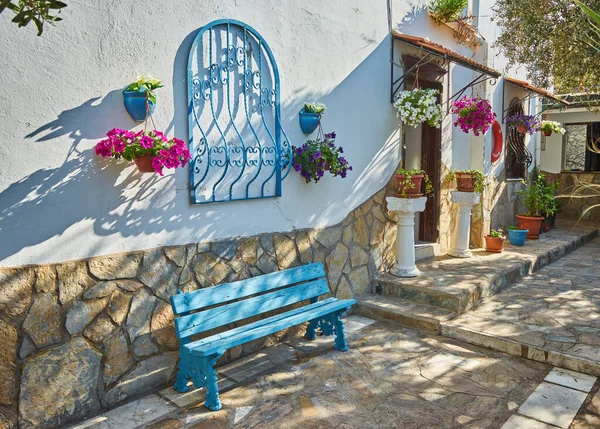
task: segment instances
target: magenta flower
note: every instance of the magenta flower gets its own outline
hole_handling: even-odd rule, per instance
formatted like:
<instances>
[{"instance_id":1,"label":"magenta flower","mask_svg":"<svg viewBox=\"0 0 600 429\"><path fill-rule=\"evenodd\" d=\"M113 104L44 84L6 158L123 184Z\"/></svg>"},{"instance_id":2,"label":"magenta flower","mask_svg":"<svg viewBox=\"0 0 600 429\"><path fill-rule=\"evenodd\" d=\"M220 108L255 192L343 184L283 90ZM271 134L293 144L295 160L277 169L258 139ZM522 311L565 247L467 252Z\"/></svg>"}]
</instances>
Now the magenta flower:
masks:
<instances>
[{"instance_id":1,"label":"magenta flower","mask_svg":"<svg viewBox=\"0 0 600 429\"><path fill-rule=\"evenodd\" d=\"M475 136L485 133L494 121L497 115L492 112L492 108L490 104L487 100L479 98L472 98L465 96L458 100L452 101L452 113L457 115L457 119L454 123L454 126L459 126L463 132L467 133L472 130Z\"/></svg>"}]
</instances>

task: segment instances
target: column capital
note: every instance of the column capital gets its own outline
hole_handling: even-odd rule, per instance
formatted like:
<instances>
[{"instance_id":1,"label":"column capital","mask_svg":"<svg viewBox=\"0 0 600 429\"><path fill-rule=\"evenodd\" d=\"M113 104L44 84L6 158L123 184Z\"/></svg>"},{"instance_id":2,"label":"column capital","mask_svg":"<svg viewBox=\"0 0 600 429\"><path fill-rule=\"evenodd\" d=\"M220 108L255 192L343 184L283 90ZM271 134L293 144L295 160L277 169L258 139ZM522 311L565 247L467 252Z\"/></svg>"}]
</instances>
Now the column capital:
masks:
<instances>
[{"instance_id":1,"label":"column capital","mask_svg":"<svg viewBox=\"0 0 600 429\"><path fill-rule=\"evenodd\" d=\"M455 190L451 192L451 200L453 203L465 205L474 205L480 203L480 194L475 192L463 192Z\"/></svg>"},{"instance_id":2,"label":"column capital","mask_svg":"<svg viewBox=\"0 0 600 429\"><path fill-rule=\"evenodd\" d=\"M425 210L425 206L427 201L427 197L413 198L400 198L388 196L386 197L387 205L388 210L396 212L412 213L421 212Z\"/></svg>"}]
</instances>

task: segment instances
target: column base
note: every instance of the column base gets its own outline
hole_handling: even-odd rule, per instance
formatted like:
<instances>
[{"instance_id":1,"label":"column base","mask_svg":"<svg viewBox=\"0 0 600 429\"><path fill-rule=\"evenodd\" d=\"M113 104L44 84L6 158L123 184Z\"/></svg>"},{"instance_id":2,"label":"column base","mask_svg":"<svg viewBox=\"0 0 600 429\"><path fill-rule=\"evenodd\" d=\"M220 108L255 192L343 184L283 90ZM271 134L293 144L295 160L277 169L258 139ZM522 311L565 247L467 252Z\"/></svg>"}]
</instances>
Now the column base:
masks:
<instances>
[{"instance_id":1,"label":"column base","mask_svg":"<svg viewBox=\"0 0 600 429\"><path fill-rule=\"evenodd\" d=\"M471 251L469 250L465 250L451 249L446 253L450 256L458 258L469 258L473 256Z\"/></svg>"},{"instance_id":2,"label":"column base","mask_svg":"<svg viewBox=\"0 0 600 429\"><path fill-rule=\"evenodd\" d=\"M400 268L395 266L390 269L390 274L391 274L398 277L408 278L417 277L420 273L419 269L416 266L412 268Z\"/></svg>"}]
</instances>

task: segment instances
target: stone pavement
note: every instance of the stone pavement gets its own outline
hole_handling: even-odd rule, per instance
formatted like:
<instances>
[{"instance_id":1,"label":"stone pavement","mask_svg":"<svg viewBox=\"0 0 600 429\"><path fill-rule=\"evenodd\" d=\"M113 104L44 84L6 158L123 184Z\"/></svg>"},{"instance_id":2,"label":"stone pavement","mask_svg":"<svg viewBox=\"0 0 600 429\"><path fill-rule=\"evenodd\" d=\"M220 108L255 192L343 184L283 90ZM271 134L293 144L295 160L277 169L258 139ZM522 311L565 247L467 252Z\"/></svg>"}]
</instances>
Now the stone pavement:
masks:
<instances>
[{"instance_id":1,"label":"stone pavement","mask_svg":"<svg viewBox=\"0 0 600 429\"><path fill-rule=\"evenodd\" d=\"M600 375L600 239L596 239L569 255L518 282L503 292L490 298L473 311L464 314L452 320L441 322L441 333L450 337L497 350L585 373Z\"/></svg>"},{"instance_id":2,"label":"stone pavement","mask_svg":"<svg viewBox=\"0 0 600 429\"><path fill-rule=\"evenodd\" d=\"M74 427L101 429L237 428L484 428L499 428L511 418L537 425L544 424L528 416L529 411L522 407L529 401L542 417L545 410L562 417L561 423L574 416L572 408L552 401L540 404L534 395L545 384L562 389L572 381L561 381L561 375L552 375L550 366L533 361L499 353L438 336L428 335L387 322L378 322L352 315L346 322L350 350L346 354L332 349L332 337L321 337L312 342L299 338L268 348L218 369L220 375L222 410L213 413L203 408L204 388L180 395L169 388L120 407ZM572 403L584 402L586 394L574 390L568 397ZM577 379L591 385L585 375L575 374Z\"/></svg>"}]
</instances>

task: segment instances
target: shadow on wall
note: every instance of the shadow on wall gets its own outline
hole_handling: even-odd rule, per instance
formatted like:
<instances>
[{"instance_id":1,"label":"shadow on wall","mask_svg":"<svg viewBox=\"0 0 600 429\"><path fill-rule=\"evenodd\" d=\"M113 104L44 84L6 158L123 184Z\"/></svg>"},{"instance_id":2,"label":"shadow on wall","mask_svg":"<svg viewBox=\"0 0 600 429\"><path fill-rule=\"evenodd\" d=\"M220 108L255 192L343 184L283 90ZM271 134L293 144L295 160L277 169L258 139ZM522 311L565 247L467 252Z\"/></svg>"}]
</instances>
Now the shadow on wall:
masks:
<instances>
[{"instance_id":1,"label":"shadow on wall","mask_svg":"<svg viewBox=\"0 0 600 429\"><path fill-rule=\"evenodd\" d=\"M101 140L109 129L116 127L131 128L132 123L124 108L120 89L109 92L104 98L92 98L81 105L64 111L53 121L28 134L26 138L41 142L71 139L71 144L63 164L55 168L40 169L16 182L0 193L0 234L6 238L0 245L0 261L28 248L62 235L68 230L74 237L67 245L90 249L77 254L83 257L107 253L102 247L102 239L93 240L87 225L76 225L83 221L92 221L95 235L100 238L117 234L124 237L156 234L164 231L175 232L181 236L189 231L189 242L210 240L212 236L226 237L220 228L240 222L249 231L253 230L255 221L244 214L255 207L257 212L280 211L278 200L269 200L269 206L259 200L243 202L243 210L221 212L212 204L189 207L188 196L187 170L163 177L152 174L140 175L134 166L97 157L92 149L80 149L80 143ZM305 100L319 100L342 107L347 103L355 103L366 90L389 94L388 82L371 78L375 70L388 67L387 56L389 45L387 37L339 84L329 93L312 93L302 90L282 108L282 112L297 112ZM398 145L397 137L386 130L380 132L388 137L373 139L374 131L340 108L327 116L325 121L344 125L343 135L362 138L366 144L377 145L377 153L370 159L352 159L352 154L347 154L351 163L362 164L354 173L352 191L344 203L349 209L371 196L358 193L369 179L398 161L390 159ZM185 38L177 52L173 65L174 115L166 130L187 137L187 56L196 31ZM330 201L325 210L316 210L308 216L312 222L327 217L336 206L335 191L339 178L319 182L319 196ZM281 119L292 143L298 145L308 138L299 131L297 114ZM287 186L290 193L303 192L312 199L315 189L305 185L296 173L291 171ZM36 258L56 262L62 260L52 256L52 249L38 251ZM389 97L368 95L367 101L389 104ZM297 221L290 219L290 231ZM381 187L388 181L384 178Z\"/></svg>"}]
</instances>

